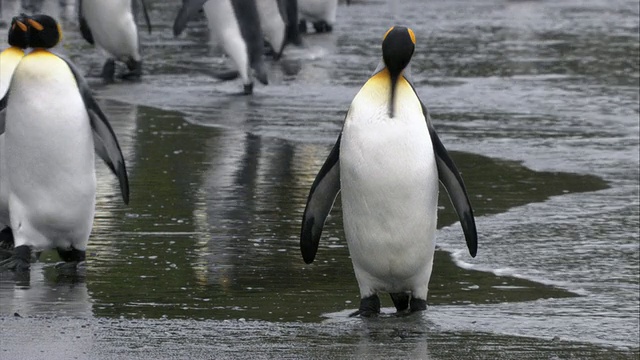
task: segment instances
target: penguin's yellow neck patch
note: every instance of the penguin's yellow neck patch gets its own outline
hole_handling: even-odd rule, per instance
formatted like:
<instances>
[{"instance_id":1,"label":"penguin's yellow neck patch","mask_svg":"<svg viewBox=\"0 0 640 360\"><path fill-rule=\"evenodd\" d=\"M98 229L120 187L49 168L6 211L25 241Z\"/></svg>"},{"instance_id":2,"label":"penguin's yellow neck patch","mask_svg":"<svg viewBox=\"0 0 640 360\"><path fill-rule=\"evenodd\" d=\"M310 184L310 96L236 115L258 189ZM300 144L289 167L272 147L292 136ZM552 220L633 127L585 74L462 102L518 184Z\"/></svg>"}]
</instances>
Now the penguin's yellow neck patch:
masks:
<instances>
[{"instance_id":1,"label":"penguin's yellow neck patch","mask_svg":"<svg viewBox=\"0 0 640 360\"><path fill-rule=\"evenodd\" d=\"M36 61L47 61L59 58L54 54L50 52L46 49L38 48L34 49L23 58ZM41 63L44 64L49 64L47 63ZM49 66L47 65L41 65L44 66Z\"/></svg>"},{"instance_id":2,"label":"penguin's yellow neck patch","mask_svg":"<svg viewBox=\"0 0 640 360\"><path fill-rule=\"evenodd\" d=\"M391 84L391 77L388 69L384 67L384 69L373 76L369 79L365 85L365 87L370 87L371 89L375 89L379 91L383 91L387 93L387 95L390 90ZM401 73L397 81L396 87L396 91L401 88L409 85L408 81L405 78L402 73Z\"/></svg>"},{"instance_id":3,"label":"penguin's yellow neck patch","mask_svg":"<svg viewBox=\"0 0 640 360\"><path fill-rule=\"evenodd\" d=\"M391 100L391 77L389 71L385 68L370 78L363 86L356 96L359 100L352 103L352 108L357 103L367 104L367 107L374 109L387 115L389 110L389 104ZM408 105L411 107L416 104L410 104L413 99L417 99L415 92L406 78L401 73L397 80L394 99L394 118L403 111L402 108Z\"/></svg>"},{"instance_id":4,"label":"penguin's yellow neck patch","mask_svg":"<svg viewBox=\"0 0 640 360\"><path fill-rule=\"evenodd\" d=\"M3 51L2 53L5 54L13 56L20 56L20 57L24 56L24 50L20 48L13 46L11 46Z\"/></svg>"},{"instance_id":5,"label":"penguin's yellow neck patch","mask_svg":"<svg viewBox=\"0 0 640 360\"><path fill-rule=\"evenodd\" d=\"M53 55L51 52L43 48L35 48L29 55L39 56L46 55Z\"/></svg>"},{"instance_id":6,"label":"penguin's yellow neck patch","mask_svg":"<svg viewBox=\"0 0 640 360\"><path fill-rule=\"evenodd\" d=\"M385 68L370 78L367 82L372 82L372 84L370 85L382 86L384 82L387 86L390 86L391 82L390 84L391 79L389 69Z\"/></svg>"}]
</instances>

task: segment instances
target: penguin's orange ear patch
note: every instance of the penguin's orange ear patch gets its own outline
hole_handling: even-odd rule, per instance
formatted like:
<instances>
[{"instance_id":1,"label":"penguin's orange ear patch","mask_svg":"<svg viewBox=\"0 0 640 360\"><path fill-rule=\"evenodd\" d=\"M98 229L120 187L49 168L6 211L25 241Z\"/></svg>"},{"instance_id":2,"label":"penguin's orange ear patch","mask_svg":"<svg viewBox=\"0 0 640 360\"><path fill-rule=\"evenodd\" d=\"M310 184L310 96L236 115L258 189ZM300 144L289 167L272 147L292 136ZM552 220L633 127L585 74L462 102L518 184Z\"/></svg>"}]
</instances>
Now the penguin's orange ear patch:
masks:
<instances>
[{"instance_id":1,"label":"penguin's orange ear patch","mask_svg":"<svg viewBox=\"0 0 640 360\"><path fill-rule=\"evenodd\" d=\"M388 29L386 33L384 34L383 39L383 40L386 39L386 38L391 31L396 27L394 26L392 26L392 27Z\"/></svg>"},{"instance_id":2,"label":"penguin's orange ear patch","mask_svg":"<svg viewBox=\"0 0 640 360\"><path fill-rule=\"evenodd\" d=\"M39 31L42 31L44 28L44 26L38 22L32 19L27 19L28 23L34 28Z\"/></svg>"},{"instance_id":3,"label":"penguin's orange ear patch","mask_svg":"<svg viewBox=\"0 0 640 360\"><path fill-rule=\"evenodd\" d=\"M63 37L63 34L61 26L58 22L57 24L57 27L59 35L59 37L58 41L62 41Z\"/></svg>"},{"instance_id":4,"label":"penguin's orange ear patch","mask_svg":"<svg viewBox=\"0 0 640 360\"><path fill-rule=\"evenodd\" d=\"M15 27L16 24L22 31L26 32L28 29L28 28L25 24L20 21L15 21L15 23L13 27L12 26L12 31Z\"/></svg>"},{"instance_id":5,"label":"penguin's orange ear patch","mask_svg":"<svg viewBox=\"0 0 640 360\"><path fill-rule=\"evenodd\" d=\"M414 33L412 29L409 28L407 29L413 44L416 45L416 38Z\"/></svg>"}]
</instances>

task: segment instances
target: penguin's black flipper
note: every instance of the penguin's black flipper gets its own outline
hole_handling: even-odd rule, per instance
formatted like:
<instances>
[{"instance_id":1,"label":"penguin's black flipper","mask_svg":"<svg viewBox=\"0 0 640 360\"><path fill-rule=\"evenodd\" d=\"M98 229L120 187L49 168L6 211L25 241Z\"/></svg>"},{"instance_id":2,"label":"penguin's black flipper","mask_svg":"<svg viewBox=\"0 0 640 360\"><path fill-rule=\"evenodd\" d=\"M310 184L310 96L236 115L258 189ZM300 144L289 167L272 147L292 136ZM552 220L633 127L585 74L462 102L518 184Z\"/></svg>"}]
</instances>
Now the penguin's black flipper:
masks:
<instances>
[{"instance_id":1,"label":"penguin's black flipper","mask_svg":"<svg viewBox=\"0 0 640 360\"><path fill-rule=\"evenodd\" d=\"M432 124L427 108L422 104L423 113L425 117L432 142L440 181L444 186L455 209L458 216L465 235L466 242L471 256L475 258L477 251L477 232L473 212L467 192L462 178L455 164L449 155L446 149L440 140Z\"/></svg>"},{"instance_id":2,"label":"penguin's black flipper","mask_svg":"<svg viewBox=\"0 0 640 360\"><path fill-rule=\"evenodd\" d=\"M91 120L93 138L95 151L105 162L110 169L118 178L123 200L125 204L129 204L129 188L128 177L123 156L114 133L104 114L93 100L95 107L88 108L88 113Z\"/></svg>"},{"instance_id":3,"label":"penguin's black flipper","mask_svg":"<svg viewBox=\"0 0 640 360\"><path fill-rule=\"evenodd\" d=\"M148 13L146 4L144 0L139 0L141 4L144 18L147 25L149 35L150 34L152 33L152 26L150 20L149 14Z\"/></svg>"},{"instance_id":4,"label":"penguin's black flipper","mask_svg":"<svg viewBox=\"0 0 640 360\"><path fill-rule=\"evenodd\" d=\"M324 224L329 213L340 190L339 152L341 139L341 134L337 140L327 159L321 168L312 185L303 216L300 243L301 252L305 263L309 264L314 260L318 247L320 238Z\"/></svg>"},{"instance_id":5,"label":"penguin's black flipper","mask_svg":"<svg viewBox=\"0 0 640 360\"><path fill-rule=\"evenodd\" d=\"M77 6L78 10L78 16L80 31L83 38L89 43L93 45L94 45L94 40L90 29L82 13L82 6L83 0L78 0Z\"/></svg>"},{"instance_id":6,"label":"penguin's black flipper","mask_svg":"<svg viewBox=\"0 0 640 360\"><path fill-rule=\"evenodd\" d=\"M7 91L0 101L0 135L4 133L5 131L6 110L8 100L8 96L9 92Z\"/></svg>"},{"instance_id":7,"label":"penguin's black flipper","mask_svg":"<svg viewBox=\"0 0 640 360\"><path fill-rule=\"evenodd\" d=\"M200 11L207 0L183 0L183 3L174 21L173 30L174 36L180 35L185 28L188 22L192 18Z\"/></svg>"},{"instance_id":8,"label":"penguin's black flipper","mask_svg":"<svg viewBox=\"0 0 640 360\"><path fill-rule=\"evenodd\" d=\"M74 75L81 95L89 116L91 124L95 151L102 158L113 173L118 178L122 196L124 202L128 205L129 199L129 186L127 173L124 158L115 134L106 116L102 111L92 94L86 80L81 74L80 70L75 67L67 58L57 55L66 62Z\"/></svg>"}]
</instances>

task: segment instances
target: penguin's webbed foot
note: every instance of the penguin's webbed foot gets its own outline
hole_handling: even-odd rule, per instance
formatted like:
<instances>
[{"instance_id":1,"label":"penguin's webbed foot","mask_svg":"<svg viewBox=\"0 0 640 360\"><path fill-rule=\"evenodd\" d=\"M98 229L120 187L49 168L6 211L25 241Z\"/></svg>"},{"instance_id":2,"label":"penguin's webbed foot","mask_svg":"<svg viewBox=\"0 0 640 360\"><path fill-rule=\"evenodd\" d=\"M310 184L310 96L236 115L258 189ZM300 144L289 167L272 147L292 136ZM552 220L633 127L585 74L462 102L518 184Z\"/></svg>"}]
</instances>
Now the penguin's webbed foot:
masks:
<instances>
[{"instance_id":1,"label":"penguin's webbed foot","mask_svg":"<svg viewBox=\"0 0 640 360\"><path fill-rule=\"evenodd\" d=\"M240 73L236 70L231 70L227 71L217 72L213 73L214 77L222 81L228 81L233 80L239 77Z\"/></svg>"},{"instance_id":2,"label":"penguin's webbed foot","mask_svg":"<svg viewBox=\"0 0 640 360\"><path fill-rule=\"evenodd\" d=\"M22 245L15 248L13 255L7 259L0 262L0 270L13 270L17 272L24 272L29 271L30 268L31 250L27 245Z\"/></svg>"},{"instance_id":3,"label":"penguin's webbed foot","mask_svg":"<svg viewBox=\"0 0 640 360\"><path fill-rule=\"evenodd\" d=\"M319 33L332 32L333 29L331 24L327 23L326 21L322 20L323 21L314 22L313 24L314 28L318 34Z\"/></svg>"},{"instance_id":4,"label":"penguin's webbed foot","mask_svg":"<svg viewBox=\"0 0 640 360\"><path fill-rule=\"evenodd\" d=\"M85 261L86 257L86 251L77 249L70 247L69 249L57 248L58 256L65 262L75 262L77 263Z\"/></svg>"},{"instance_id":5,"label":"penguin's webbed foot","mask_svg":"<svg viewBox=\"0 0 640 360\"><path fill-rule=\"evenodd\" d=\"M268 85L269 81L268 80L268 72L264 63L262 62L258 64L257 64L253 67L254 69L254 74L258 81L264 85Z\"/></svg>"},{"instance_id":6,"label":"penguin's webbed foot","mask_svg":"<svg viewBox=\"0 0 640 360\"><path fill-rule=\"evenodd\" d=\"M390 293L391 298L398 313L400 313L406 311L409 307L409 299L410 297L408 293L402 292L400 293Z\"/></svg>"},{"instance_id":7,"label":"penguin's webbed foot","mask_svg":"<svg viewBox=\"0 0 640 360\"><path fill-rule=\"evenodd\" d=\"M377 316L380 312L380 300L377 294L374 294L370 296L361 299L359 309L348 316L353 317L358 316L363 317L367 317Z\"/></svg>"},{"instance_id":8,"label":"penguin's webbed foot","mask_svg":"<svg viewBox=\"0 0 640 360\"><path fill-rule=\"evenodd\" d=\"M306 34L308 30L307 29L307 24L305 20L300 20L298 26L298 32L301 34Z\"/></svg>"},{"instance_id":9,"label":"penguin's webbed foot","mask_svg":"<svg viewBox=\"0 0 640 360\"><path fill-rule=\"evenodd\" d=\"M292 26L287 26L286 35L287 42L299 47L303 45L302 40L302 36L301 38L300 33L299 26L296 30L295 26L297 25L290 25Z\"/></svg>"},{"instance_id":10,"label":"penguin's webbed foot","mask_svg":"<svg viewBox=\"0 0 640 360\"><path fill-rule=\"evenodd\" d=\"M265 39L264 41L263 48L263 54L266 56L274 56L276 52L271 44Z\"/></svg>"},{"instance_id":11,"label":"penguin's webbed foot","mask_svg":"<svg viewBox=\"0 0 640 360\"><path fill-rule=\"evenodd\" d=\"M125 80L138 80L141 78L142 74L142 61L137 61L133 59L130 59L126 64L129 71L121 75L121 78Z\"/></svg>"},{"instance_id":12,"label":"penguin's webbed foot","mask_svg":"<svg viewBox=\"0 0 640 360\"><path fill-rule=\"evenodd\" d=\"M13 234L11 228L7 227L6 227L0 231L0 250L9 250L13 249L14 245L14 239Z\"/></svg>"},{"instance_id":13,"label":"penguin's webbed foot","mask_svg":"<svg viewBox=\"0 0 640 360\"><path fill-rule=\"evenodd\" d=\"M419 311L423 311L427 310L427 301L423 299L412 297L410 301L410 309L411 313L417 312Z\"/></svg>"},{"instance_id":14,"label":"penguin's webbed foot","mask_svg":"<svg viewBox=\"0 0 640 360\"><path fill-rule=\"evenodd\" d=\"M84 266L86 257L86 251L76 249L72 247L68 249L61 248L57 248L58 255L64 262L56 264L56 269L67 270L75 270Z\"/></svg>"},{"instance_id":15,"label":"penguin's webbed foot","mask_svg":"<svg viewBox=\"0 0 640 360\"><path fill-rule=\"evenodd\" d=\"M253 83L248 83L250 84L244 84L243 87L243 95L251 95L253 92Z\"/></svg>"},{"instance_id":16,"label":"penguin's webbed foot","mask_svg":"<svg viewBox=\"0 0 640 360\"><path fill-rule=\"evenodd\" d=\"M101 76L106 83L113 83L115 80L115 59L107 59L104 64L103 67L102 71Z\"/></svg>"}]
</instances>

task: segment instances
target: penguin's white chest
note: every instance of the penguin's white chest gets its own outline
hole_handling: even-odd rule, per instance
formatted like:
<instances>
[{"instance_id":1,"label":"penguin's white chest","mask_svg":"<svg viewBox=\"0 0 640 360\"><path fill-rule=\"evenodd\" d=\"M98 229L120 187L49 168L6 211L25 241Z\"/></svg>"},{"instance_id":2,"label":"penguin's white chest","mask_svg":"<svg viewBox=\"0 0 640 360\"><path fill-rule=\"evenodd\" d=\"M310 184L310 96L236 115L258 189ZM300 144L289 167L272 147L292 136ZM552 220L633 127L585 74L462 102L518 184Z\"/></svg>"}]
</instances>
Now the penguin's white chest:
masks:
<instances>
[{"instance_id":1,"label":"penguin's white chest","mask_svg":"<svg viewBox=\"0 0 640 360\"><path fill-rule=\"evenodd\" d=\"M40 248L47 248L53 245L66 247L72 244L79 249L84 248L91 228L95 202L95 180L93 139L87 112L73 75L65 62L56 56L46 52L34 53L24 58L17 68L11 86L11 93L8 103L4 149L11 223L17 246L25 244Z\"/></svg>"},{"instance_id":2,"label":"penguin's white chest","mask_svg":"<svg viewBox=\"0 0 640 360\"><path fill-rule=\"evenodd\" d=\"M359 282L370 282L368 286L378 291L404 291L412 289L417 277L426 276L428 282L433 254L438 192L438 176L433 148L419 100L407 82L401 79L396 92L395 117L390 119L388 114L389 88L383 81L374 77L362 89L355 98L345 121L340 148L340 166L344 227L353 263Z\"/></svg>"}]
</instances>

